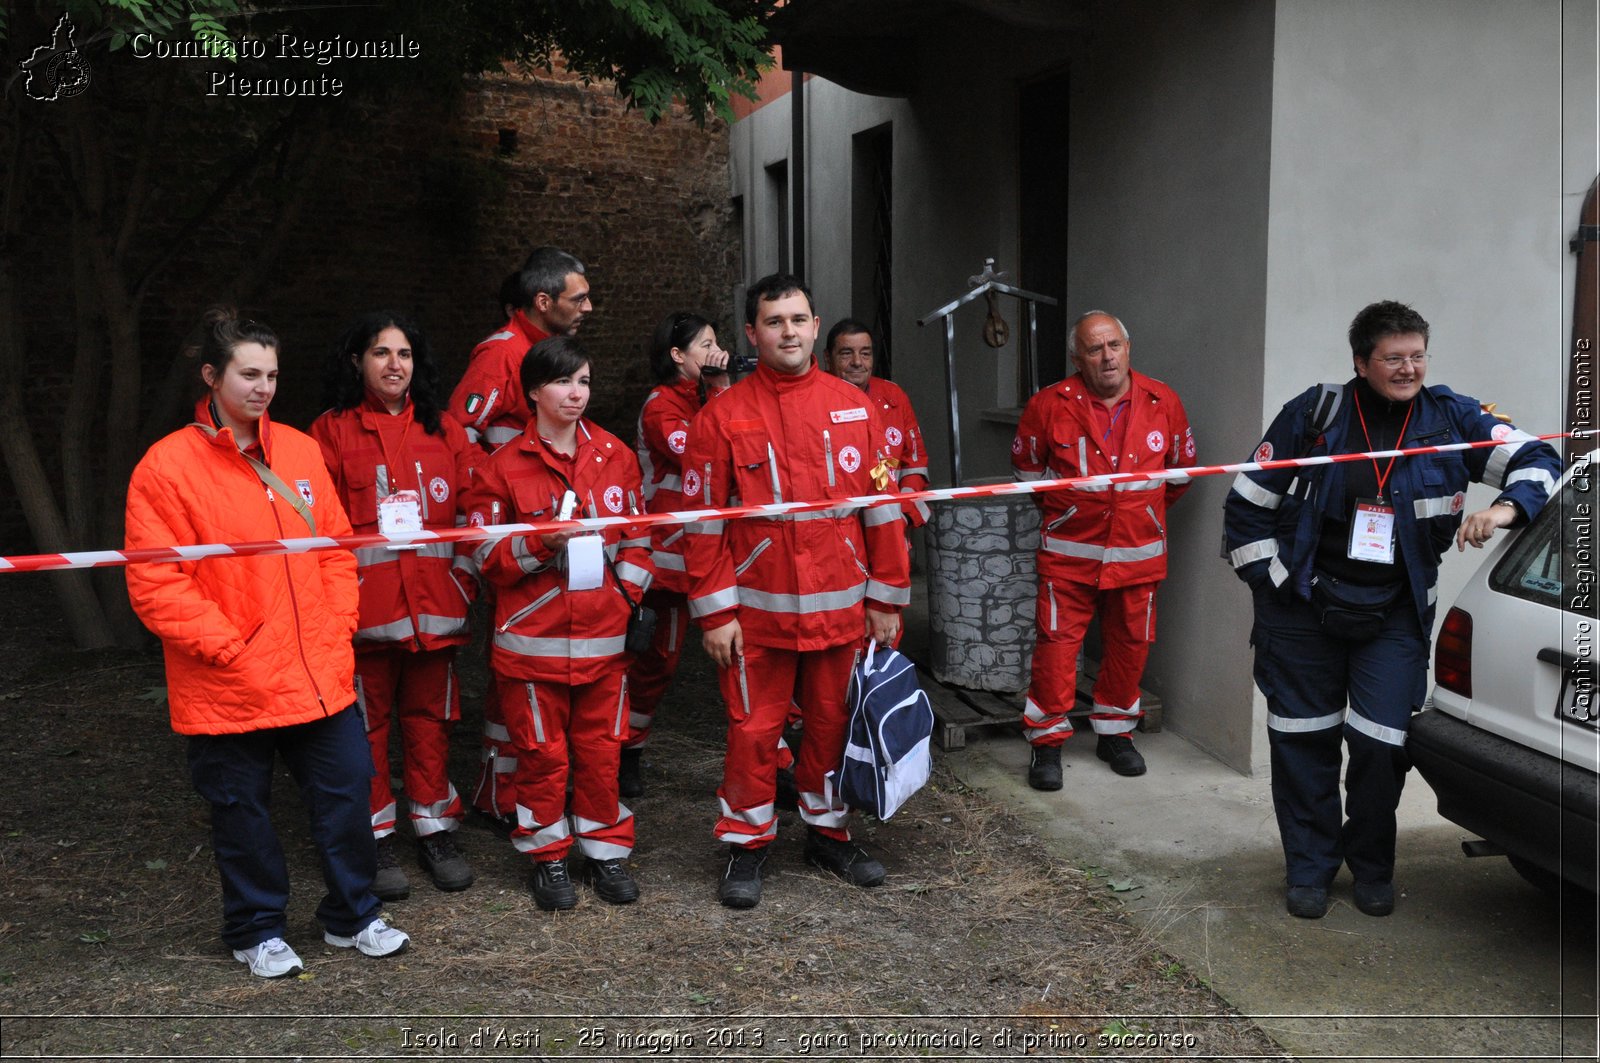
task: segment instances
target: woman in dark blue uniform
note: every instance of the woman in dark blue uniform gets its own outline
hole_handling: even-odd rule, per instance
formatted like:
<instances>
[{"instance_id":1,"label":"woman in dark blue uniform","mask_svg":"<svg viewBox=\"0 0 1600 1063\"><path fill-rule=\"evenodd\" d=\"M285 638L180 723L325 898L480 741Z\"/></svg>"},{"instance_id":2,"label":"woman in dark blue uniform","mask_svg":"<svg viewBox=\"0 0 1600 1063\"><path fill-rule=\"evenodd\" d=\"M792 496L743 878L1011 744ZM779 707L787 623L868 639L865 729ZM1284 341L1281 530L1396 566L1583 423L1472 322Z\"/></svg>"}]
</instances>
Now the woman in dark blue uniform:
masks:
<instances>
[{"instance_id":1,"label":"woman in dark blue uniform","mask_svg":"<svg viewBox=\"0 0 1600 1063\"><path fill-rule=\"evenodd\" d=\"M1425 387L1429 324L1409 306L1388 300L1367 306L1348 330L1356 377L1342 386L1317 385L1284 405L1253 455L1256 461L1495 440L1499 445L1439 454L1359 460L1312 467L1240 473L1224 504L1227 548L1236 573L1253 588L1255 680L1267 699L1273 798L1286 859L1288 912L1302 918L1320 918L1328 908L1328 888L1343 863L1354 874L1354 905L1367 915L1392 913L1397 806L1410 762L1404 746L1410 718L1424 700L1439 562L1449 545L1482 547L1498 529L1525 523L1539 513L1561 470L1556 451L1467 398L1441 386ZM1468 482L1482 482L1501 491L1491 506L1463 517ZM1344 808L1340 800L1341 742L1349 747Z\"/></svg>"}]
</instances>

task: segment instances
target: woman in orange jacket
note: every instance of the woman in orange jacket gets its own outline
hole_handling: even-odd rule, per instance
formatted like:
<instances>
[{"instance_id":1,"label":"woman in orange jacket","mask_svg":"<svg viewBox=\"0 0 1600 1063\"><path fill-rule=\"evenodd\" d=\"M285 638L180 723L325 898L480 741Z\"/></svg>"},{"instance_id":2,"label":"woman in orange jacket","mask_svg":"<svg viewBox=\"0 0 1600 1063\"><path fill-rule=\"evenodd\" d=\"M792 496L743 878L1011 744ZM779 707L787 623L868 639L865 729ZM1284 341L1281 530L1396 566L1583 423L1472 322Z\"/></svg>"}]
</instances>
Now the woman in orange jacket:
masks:
<instances>
[{"instance_id":1,"label":"woman in orange jacket","mask_svg":"<svg viewBox=\"0 0 1600 1063\"><path fill-rule=\"evenodd\" d=\"M355 552L360 579L360 612L355 638L357 703L365 724L375 770L370 791L371 826L378 843L378 871L373 890L385 901L407 897L410 886L392 848L398 814L389 763L391 722L400 730L408 818L416 836L418 860L439 890L458 891L472 885L473 871L454 840L463 805L448 775L449 739L461 712L453 665L457 647L469 641L467 612L478 587L469 557L456 558L452 543L365 547ZM358 534L450 529L465 520L459 503L480 450L470 446L459 423L441 415L437 369L422 331L404 318L382 311L359 316L332 351L325 370L324 399L329 407L311 426L343 505Z\"/></svg>"},{"instance_id":2,"label":"woman in orange jacket","mask_svg":"<svg viewBox=\"0 0 1600 1063\"><path fill-rule=\"evenodd\" d=\"M727 388L732 381L727 372L729 354L719 346L713 327L706 318L691 312L676 312L665 317L656 328L647 351L652 372L658 382L643 404L636 431L636 448L643 475L643 495L651 512L666 512L683 509L682 463L689 425L702 406L702 382L706 398ZM652 645L634 658L628 673L630 716L620 767L619 788L622 797L639 797L645 792L639 763L657 708L676 671L687 629L686 580L683 559L683 525L659 525L652 528L652 555L657 575L646 603L657 612L657 624Z\"/></svg>"},{"instance_id":3,"label":"woman in orange jacket","mask_svg":"<svg viewBox=\"0 0 1600 1063\"><path fill-rule=\"evenodd\" d=\"M574 529L465 544L496 591L490 657L505 725L518 758L513 783L517 814L512 844L534 859L533 890L536 903L547 911L574 907L578 900L565 863L575 838L598 896L614 905L636 901L639 888L623 865L635 841L632 812L617 799L619 749L627 724L625 636L632 602L638 602L654 576L647 531L630 524L595 533ZM620 439L584 418L590 391L590 359L576 339L555 336L535 344L522 361L519 384L534 415L518 438L506 443L475 470L465 507L473 526L624 516L643 512L638 460ZM573 791L568 801L569 763Z\"/></svg>"},{"instance_id":4,"label":"woman in orange jacket","mask_svg":"<svg viewBox=\"0 0 1600 1063\"><path fill-rule=\"evenodd\" d=\"M131 564L126 573L131 603L142 622L163 641L172 727L188 737L188 764L194 787L211 805L212 839L223 891L223 940L255 976L280 977L301 971L301 959L284 940L289 884L284 857L268 809L274 760L281 753L303 794L328 889L317 910L327 943L379 957L398 953L410 942L406 934L385 924L372 888L376 856L366 809L371 760L354 700L351 640L357 617L356 565L349 553L337 550L264 556L215 556L192 562ZM315 441L293 429L271 423L266 413L278 383L278 341L270 328L219 310L208 313L198 350L206 393L196 406L195 422L153 444L132 474L126 510L126 545L129 550L351 533Z\"/></svg>"}]
</instances>

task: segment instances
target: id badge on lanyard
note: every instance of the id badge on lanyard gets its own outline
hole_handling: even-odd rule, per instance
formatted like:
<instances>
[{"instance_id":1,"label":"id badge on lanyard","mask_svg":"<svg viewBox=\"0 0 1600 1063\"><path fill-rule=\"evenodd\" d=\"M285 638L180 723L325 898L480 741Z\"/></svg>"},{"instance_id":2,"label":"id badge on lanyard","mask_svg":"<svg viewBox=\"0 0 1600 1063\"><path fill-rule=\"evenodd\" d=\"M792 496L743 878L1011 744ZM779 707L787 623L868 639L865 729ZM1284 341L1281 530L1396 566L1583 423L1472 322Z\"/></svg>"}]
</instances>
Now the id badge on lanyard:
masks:
<instances>
[{"instance_id":1,"label":"id badge on lanyard","mask_svg":"<svg viewBox=\"0 0 1600 1063\"><path fill-rule=\"evenodd\" d=\"M378 504L379 532L386 535L419 532L423 530L420 495L417 491L403 490L392 493L381 499Z\"/></svg>"},{"instance_id":2,"label":"id badge on lanyard","mask_svg":"<svg viewBox=\"0 0 1600 1063\"><path fill-rule=\"evenodd\" d=\"M1380 499L1357 499L1351 515L1348 554L1350 559L1392 565L1395 559L1395 508Z\"/></svg>"}]
</instances>

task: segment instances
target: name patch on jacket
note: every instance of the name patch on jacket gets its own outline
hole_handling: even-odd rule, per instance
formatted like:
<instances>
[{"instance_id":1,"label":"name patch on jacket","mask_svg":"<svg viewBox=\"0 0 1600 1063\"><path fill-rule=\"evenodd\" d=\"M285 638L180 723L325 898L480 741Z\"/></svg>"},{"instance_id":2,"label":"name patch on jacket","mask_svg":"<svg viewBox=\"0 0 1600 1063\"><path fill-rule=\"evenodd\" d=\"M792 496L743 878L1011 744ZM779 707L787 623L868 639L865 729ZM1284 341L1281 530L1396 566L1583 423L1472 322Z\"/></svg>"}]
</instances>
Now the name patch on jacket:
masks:
<instances>
[{"instance_id":1,"label":"name patch on jacket","mask_svg":"<svg viewBox=\"0 0 1600 1063\"><path fill-rule=\"evenodd\" d=\"M863 406L851 409L830 411L830 418L833 424L839 424L865 420L868 418L868 412Z\"/></svg>"}]
</instances>

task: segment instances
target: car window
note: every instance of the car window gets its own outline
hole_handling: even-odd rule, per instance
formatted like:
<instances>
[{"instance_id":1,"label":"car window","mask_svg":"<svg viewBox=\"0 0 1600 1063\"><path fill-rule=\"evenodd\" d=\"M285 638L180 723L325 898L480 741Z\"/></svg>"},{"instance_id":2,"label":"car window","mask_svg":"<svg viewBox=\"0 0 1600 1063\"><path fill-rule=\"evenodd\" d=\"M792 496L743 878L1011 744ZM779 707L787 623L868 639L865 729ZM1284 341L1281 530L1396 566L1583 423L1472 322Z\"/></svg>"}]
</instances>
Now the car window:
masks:
<instances>
[{"instance_id":1,"label":"car window","mask_svg":"<svg viewBox=\"0 0 1600 1063\"><path fill-rule=\"evenodd\" d=\"M1593 495L1590 476L1580 475L1572 478L1494 568L1489 580L1492 590L1553 607L1583 609L1567 599L1579 591L1591 591L1594 582Z\"/></svg>"}]
</instances>

